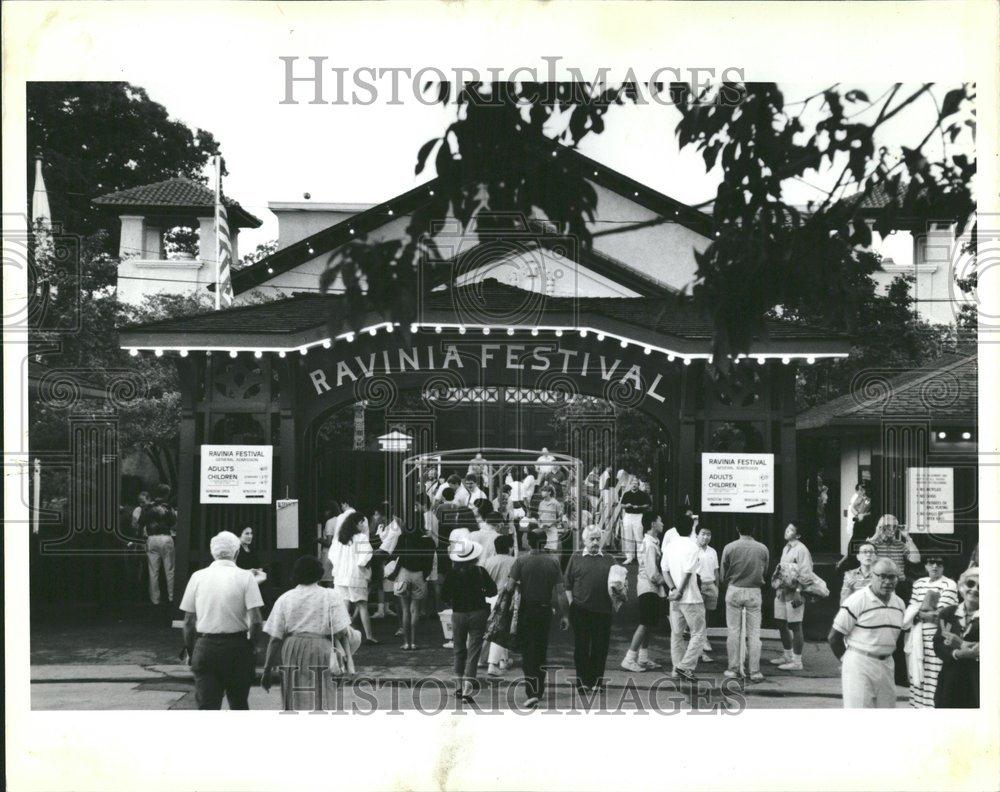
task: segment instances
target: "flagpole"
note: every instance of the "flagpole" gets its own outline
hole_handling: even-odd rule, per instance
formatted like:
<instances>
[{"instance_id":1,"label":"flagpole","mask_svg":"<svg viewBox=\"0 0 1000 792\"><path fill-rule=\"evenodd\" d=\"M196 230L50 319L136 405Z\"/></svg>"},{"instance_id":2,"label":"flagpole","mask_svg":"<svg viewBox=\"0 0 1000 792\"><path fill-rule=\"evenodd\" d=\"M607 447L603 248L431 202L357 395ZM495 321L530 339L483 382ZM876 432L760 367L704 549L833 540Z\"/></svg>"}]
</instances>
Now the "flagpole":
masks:
<instances>
[{"instance_id":1,"label":"flagpole","mask_svg":"<svg viewBox=\"0 0 1000 792\"><path fill-rule=\"evenodd\" d=\"M215 310L221 310L221 292L222 288L221 277L221 242L219 234L219 210L221 198L221 155L214 156L215 174L215 265L216 269Z\"/></svg>"}]
</instances>

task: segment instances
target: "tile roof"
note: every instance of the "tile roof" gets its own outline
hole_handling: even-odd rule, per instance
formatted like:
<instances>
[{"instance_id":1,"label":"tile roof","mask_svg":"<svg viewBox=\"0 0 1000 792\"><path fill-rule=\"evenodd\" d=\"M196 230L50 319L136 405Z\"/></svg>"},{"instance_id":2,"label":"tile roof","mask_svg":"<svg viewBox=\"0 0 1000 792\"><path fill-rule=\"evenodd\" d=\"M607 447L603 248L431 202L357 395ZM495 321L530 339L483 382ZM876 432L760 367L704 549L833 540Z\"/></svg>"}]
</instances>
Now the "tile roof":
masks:
<instances>
[{"instance_id":1,"label":"tile roof","mask_svg":"<svg viewBox=\"0 0 1000 792\"><path fill-rule=\"evenodd\" d=\"M182 209L202 209L214 207L215 201L214 191L203 185L183 177L177 177L154 183L129 188L97 197L91 202L99 206L136 207ZM231 198L223 196L223 202L229 211L230 222L238 227L246 227L257 228L263 223L241 207L239 203Z\"/></svg>"},{"instance_id":2,"label":"tile roof","mask_svg":"<svg viewBox=\"0 0 1000 792\"><path fill-rule=\"evenodd\" d=\"M532 326L537 325L594 327L610 333L628 329L628 337L652 344L665 336L689 344L679 351L707 351L714 333L711 318L698 313L692 304L674 296L655 298L586 298L550 297L486 279L476 284L428 293L419 309L421 322ZM293 335L321 329L324 338L330 325L347 331L347 299L341 295L300 293L284 300L127 327L121 331L122 346L141 345L168 336L187 339L217 337L224 334L253 335L259 344L264 336L278 336L277 343L287 342ZM765 337L759 340L760 351L782 351L770 345L783 344L789 353L807 344L830 346L827 351L847 352L847 338L818 328L784 322L770 322ZM386 321L382 316L370 316L362 323L366 326ZM226 344L213 338L221 347Z\"/></svg>"},{"instance_id":3,"label":"tile roof","mask_svg":"<svg viewBox=\"0 0 1000 792\"><path fill-rule=\"evenodd\" d=\"M907 371L864 371L855 379L853 392L806 410L797 417L797 429L804 430L836 426L854 426L879 423L889 419L913 419L926 418L937 421L976 421L978 414L978 381L977 354L966 351L943 354L927 365Z\"/></svg>"}]
</instances>

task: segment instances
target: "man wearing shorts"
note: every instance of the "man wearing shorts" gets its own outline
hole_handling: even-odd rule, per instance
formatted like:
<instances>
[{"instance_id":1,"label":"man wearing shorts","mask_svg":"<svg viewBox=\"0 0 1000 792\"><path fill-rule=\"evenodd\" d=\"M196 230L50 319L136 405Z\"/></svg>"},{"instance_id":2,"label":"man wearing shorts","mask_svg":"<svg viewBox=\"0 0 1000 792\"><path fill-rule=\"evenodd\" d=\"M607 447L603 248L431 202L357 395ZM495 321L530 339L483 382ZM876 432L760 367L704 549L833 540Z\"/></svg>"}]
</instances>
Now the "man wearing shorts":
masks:
<instances>
[{"instance_id":1,"label":"man wearing shorts","mask_svg":"<svg viewBox=\"0 0 1000 792\"><path fill-rule=\"evenodd\" d=\"M783 647L783 655L779 658L773 658L770 662L783 670L803 670L802 655L804 643L802 625L804 614L804 600L799 589L789 590L779 587L774 604L774 613ZM809 575L812 571L812 562L811 555L800 539L798 529L794 524L790 523L784 533L786 544L783 549L780 564L785 565L793 563L797 565L800 575Z\"/></svg>"}]
</instances>

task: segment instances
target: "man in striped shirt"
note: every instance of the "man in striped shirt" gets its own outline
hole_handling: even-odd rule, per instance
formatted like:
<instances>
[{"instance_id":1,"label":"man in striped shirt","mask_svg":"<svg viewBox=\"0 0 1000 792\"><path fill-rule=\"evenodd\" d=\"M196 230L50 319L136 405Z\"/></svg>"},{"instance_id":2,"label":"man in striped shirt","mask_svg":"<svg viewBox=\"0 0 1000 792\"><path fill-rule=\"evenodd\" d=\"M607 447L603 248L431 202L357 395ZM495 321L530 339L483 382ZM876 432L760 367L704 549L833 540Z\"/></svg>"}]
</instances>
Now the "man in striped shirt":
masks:
<instances>
[{"instance_id":1,"label":"man in striped shirt","mask_svg":"<svg viewBox=\"0 0 1000 792\"><path fill-rule=\"evenodd\" d=\"M873 578L871 584L849 596L841 606L834 620L828 641L834 653L842 663L842 695L844 708L895 708L894 665L892 655L902 628L904 613L903 601L893 592L901 576L895 563L887 559L880 559L873 568Z\"/></svg>"}]
</instances>

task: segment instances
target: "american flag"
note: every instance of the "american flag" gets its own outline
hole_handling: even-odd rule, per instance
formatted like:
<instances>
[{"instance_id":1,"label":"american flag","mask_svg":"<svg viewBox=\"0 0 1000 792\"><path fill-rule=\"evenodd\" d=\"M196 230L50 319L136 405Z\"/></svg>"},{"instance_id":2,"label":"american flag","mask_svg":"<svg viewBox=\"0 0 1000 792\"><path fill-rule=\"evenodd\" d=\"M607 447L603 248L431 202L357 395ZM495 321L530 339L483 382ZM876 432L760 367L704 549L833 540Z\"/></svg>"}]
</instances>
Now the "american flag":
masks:
<instances>
[{"instance_id":1,"label":"american flag","mask_svg":"<svg viewBox=\"0 0 1000 792\"><path fill-rule=\"evenodd\" d=\"M222 200L221 185L221 156L216 156L216 176L215 211L217 268L216 287L216 309L229 308L233 303L234 298L231 277L231 267L232 251L227 212Z\"/></svg>"}]
</instances>

